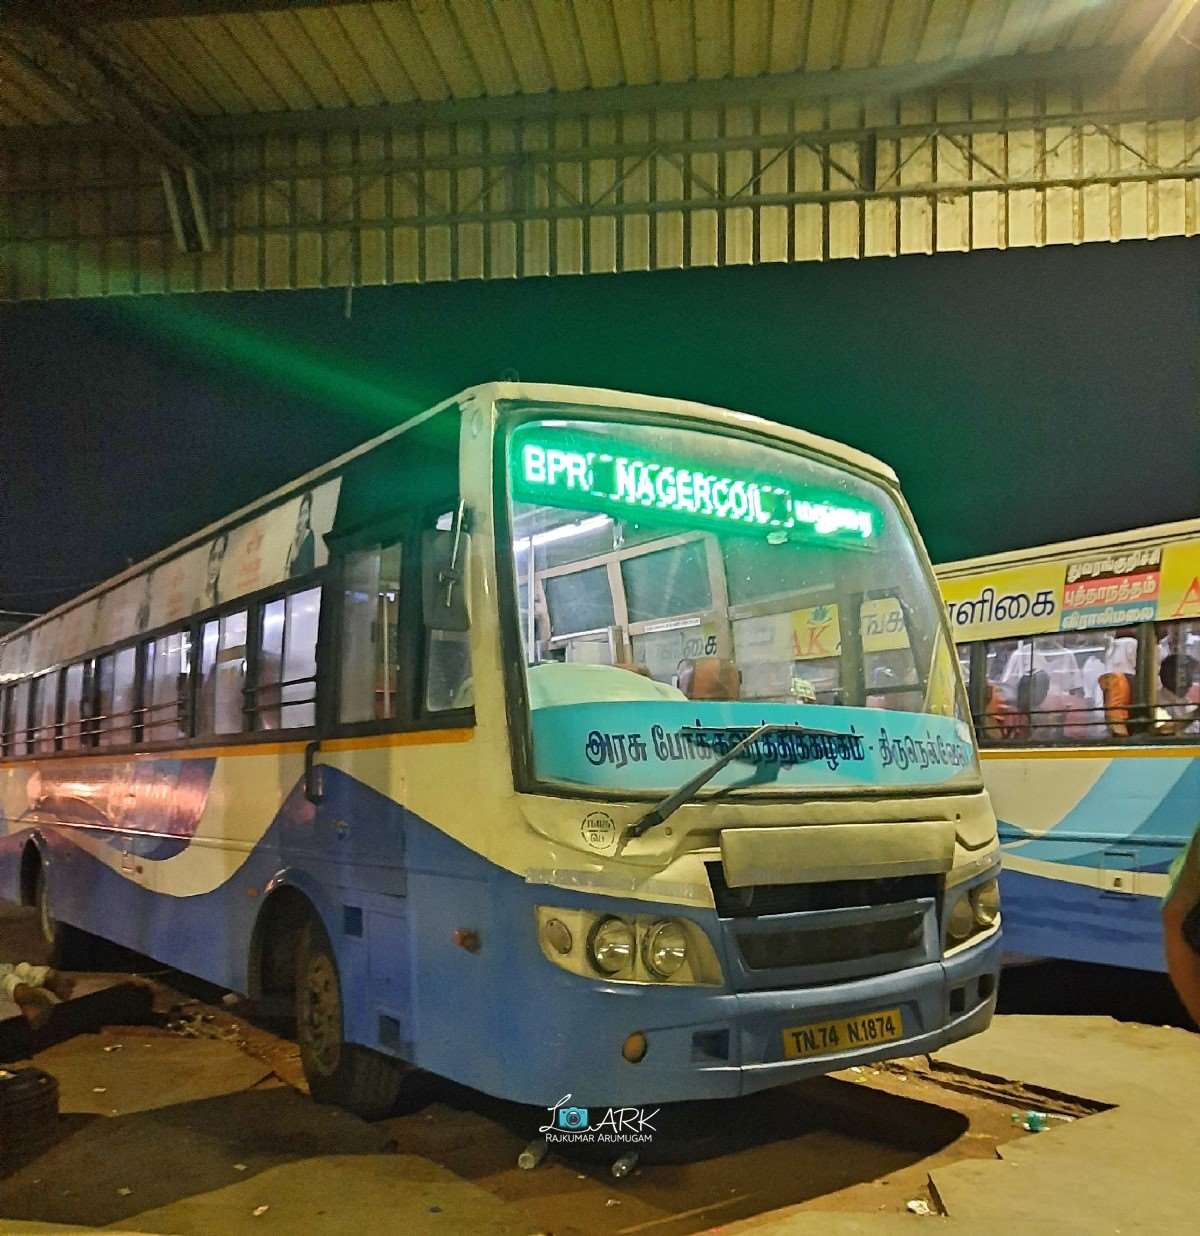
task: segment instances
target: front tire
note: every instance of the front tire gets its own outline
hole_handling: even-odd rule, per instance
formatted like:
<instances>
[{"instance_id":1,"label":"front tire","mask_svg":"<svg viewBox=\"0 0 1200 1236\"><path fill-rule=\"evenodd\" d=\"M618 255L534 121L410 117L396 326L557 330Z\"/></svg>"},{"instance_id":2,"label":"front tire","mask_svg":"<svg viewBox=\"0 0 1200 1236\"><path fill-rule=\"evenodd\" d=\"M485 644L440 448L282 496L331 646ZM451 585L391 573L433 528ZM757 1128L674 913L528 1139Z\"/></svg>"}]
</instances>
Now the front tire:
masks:
<instances>
[{"instance_id":1,"label":"front tire","mask_svg":"<svg viewBox=\"0 0 1200 1236\"><path fill-rule=\"evenodd\" d=\"M45 865L40 863L36 873L34 902L38 915L39 932L47 950L49 964L55 969L72 970L86 969L91 963L95 950L96 938L83 930L58 920L53 916Z\"/></svg>"},{"instance_id":2,"label":"front tire","mask_svg":"<svg viewBox=\"0 0 1200 1236\"><path fill-rule=\"evenodd\" d=\"M395 1108L408 1068L403 1062L345 1040L341 984L336 959L323 927L312 917L300 932L296 970L296 1024L302 1064L312 1097L317 1102L340 1106L368 1120L384 1118Z\"/></svg>"}]
</instances>

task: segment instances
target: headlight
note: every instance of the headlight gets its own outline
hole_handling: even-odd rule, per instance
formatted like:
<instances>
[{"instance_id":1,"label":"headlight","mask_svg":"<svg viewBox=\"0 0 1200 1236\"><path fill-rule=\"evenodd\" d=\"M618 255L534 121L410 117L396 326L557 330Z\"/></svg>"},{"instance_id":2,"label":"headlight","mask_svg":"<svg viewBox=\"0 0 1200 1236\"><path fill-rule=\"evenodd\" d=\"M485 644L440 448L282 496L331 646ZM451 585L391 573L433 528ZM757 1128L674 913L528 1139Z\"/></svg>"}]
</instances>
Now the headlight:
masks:
<instances>
[{"instance_id":1,"label":"headlight","mask_svg":"<svg viewBox=\"0 0 1200 1236\"><path fill-rule=\"evenodd\" d=\"M976 923L983 928L991 927L998 919L1000 911L1000 898L998 881L994 879L982 884L971 890L970 896Z\"/></svg>"},{"instance_id":2,"label":"headlight","mask_svg":"<svg viewBox=\"0 0 1200 1236\"><path fill-rule=\"evenodd\" d=\"M664 920L653 925L645 937L643 948L643 959L650 972L659 978L668 979L678 972L686 959L687 949L687 937L682 925L672 920Z\"/></svg>"},{"instance_id":3,"label":"headlight","mask_svg":"<svg viewBox=\"0 0 1200 1236\"><path fill-rule=\"evenodd\" d=\"M612 975L631 968L635 952L635 933L630 925L615 917L609 917L598 923L592 932L589 941L589 952L593 965L602 973Z\"/></svg>"},{"instance_id":4,"label":"headlight","mask_svg":"<svg viewBox=\"0 0 1200 1236\"><path fill-rule=\"evenodd\" d=\"M954 943L959 943L967 939L975 928L975 915L969 896L961 896L955 900L946 921L946 933L948 940Z\"/></svg>"},{"instance_id":5,"label":"headlight","mask_svg":"<svg viewBox=\"0 0 1200 1236\"><path fill-rule=\"evenodd\" d=\"M645 915L541 905L535 907L537 944L544 959L584 979L617 983L683 986L718 986L723 980L721 965L709 936L701 926L689 918L663 916L671 912L664 907Z\"/></svg>"}]
</instances>

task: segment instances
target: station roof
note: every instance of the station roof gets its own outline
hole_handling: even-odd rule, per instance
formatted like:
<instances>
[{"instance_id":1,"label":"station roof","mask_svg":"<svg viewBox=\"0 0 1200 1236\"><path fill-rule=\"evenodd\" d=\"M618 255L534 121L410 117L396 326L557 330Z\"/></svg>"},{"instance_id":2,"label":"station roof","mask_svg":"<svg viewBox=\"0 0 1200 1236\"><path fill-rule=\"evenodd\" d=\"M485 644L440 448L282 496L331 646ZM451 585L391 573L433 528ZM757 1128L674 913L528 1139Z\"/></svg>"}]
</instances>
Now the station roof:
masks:
<instances>
[{"instance_id":1,"label":"station roof","mask_svg":"<svg viewBox=\"0 0 1200 1236\"><path fill-rule=\"evenodd\" d=\"M0 126L11 130L140 120L173 131L190 119L310 117L406 105L419 109L477 101L546 99L583 92L741 81L784 75L818 76L831 87L844 75L858 89L872 80L918 85L985 71L991 63L1043 71L1130 59L1150 63L1170 45L1189 39L1198 0L383 0L377 3L302 0L0 0Z\"/></svg>"}]
</instances>

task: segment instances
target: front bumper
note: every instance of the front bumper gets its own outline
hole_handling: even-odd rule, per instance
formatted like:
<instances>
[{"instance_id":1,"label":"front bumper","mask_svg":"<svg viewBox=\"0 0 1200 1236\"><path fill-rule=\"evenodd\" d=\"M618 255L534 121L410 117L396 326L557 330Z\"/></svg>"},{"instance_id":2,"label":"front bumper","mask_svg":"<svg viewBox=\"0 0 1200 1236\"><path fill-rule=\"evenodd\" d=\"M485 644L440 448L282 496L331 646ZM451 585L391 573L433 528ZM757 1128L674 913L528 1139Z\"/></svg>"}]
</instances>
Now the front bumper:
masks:
<instances>
[{"instance_id":1,"label":"front bumper","mask_svg":"<svg viewBox=\"0 0 1200 1236\"><path fill-rule=\"evenodd\" d=\"M596 1106L625 1106L732 1097L876 1060L928 1052L986 1029L994 1012L1001 948L998 932L950 958L879 976L806 988L747 992L724 992L576 982L559 989L548 1003L554 1018L552 1038L510 1075L518 1101L552 1104L569 1092L573 1103ZM788 1028L899 1007L905 1032L901 1040L801 1059L785 1059L782 1032ZM636 1030L646 1034L649 1049L641 1063L631 1064L620 1055L625 1037Z\"/></svg>"}]
</instances>

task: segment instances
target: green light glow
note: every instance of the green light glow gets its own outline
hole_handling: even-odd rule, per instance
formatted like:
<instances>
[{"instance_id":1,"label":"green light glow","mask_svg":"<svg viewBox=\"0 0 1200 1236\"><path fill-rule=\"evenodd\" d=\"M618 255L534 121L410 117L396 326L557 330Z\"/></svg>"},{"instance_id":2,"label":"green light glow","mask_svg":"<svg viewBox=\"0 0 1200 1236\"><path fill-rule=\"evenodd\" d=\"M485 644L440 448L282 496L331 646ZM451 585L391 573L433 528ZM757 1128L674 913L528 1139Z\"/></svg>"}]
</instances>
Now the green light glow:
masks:
<instances>
[{"instance_id":1,"label":"green light glow","mask_svg":"<svg viewBox=\"0 0 1200 1236\"><path fill-rule=\"evenodd\" d=\"M106 302L110 310L175 347L192 354L205 364L250 377L271 389L322 402L328 409L346 412L358 423L369 417L383 426L391 426L427 408L435 400L398 391L394 376L381 369L373 375L358 358L339 359L335 349L320 349L224 318L203 308L201 296L162 296L122 297Z\"/></svg>"},{"instance_id":2,"label":"green light glow","mask_svg":"<svg viewBox=\"0 0 1200 1236\"><path fill-rule=\"evenodd\" d=\"M868 507L790 484L787 480L659 456L641 446L622 443L606 436L602 441L605 449L591 449L602 439L554 426L541 425L514 433L512 449L513 489L526 500L557 506L597 509L615 515L638 508L659 515L724 526L736 525L765 531L798 529L819 536L864 541L875 539L878 515ZM738 445L729 441L730 454Z\"/></svg>"}]
</instances>

